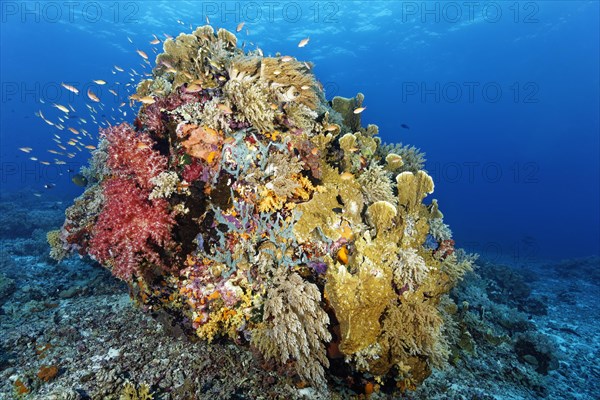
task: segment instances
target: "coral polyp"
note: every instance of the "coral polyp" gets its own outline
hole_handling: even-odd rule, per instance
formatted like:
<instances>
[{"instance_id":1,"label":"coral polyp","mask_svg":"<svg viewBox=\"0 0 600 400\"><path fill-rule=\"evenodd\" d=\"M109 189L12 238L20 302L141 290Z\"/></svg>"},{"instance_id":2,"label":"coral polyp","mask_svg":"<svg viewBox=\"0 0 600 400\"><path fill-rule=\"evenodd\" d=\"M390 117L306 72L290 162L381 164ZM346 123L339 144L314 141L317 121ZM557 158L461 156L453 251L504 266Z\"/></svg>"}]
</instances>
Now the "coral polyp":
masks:
<instances>
[{"instance_id":1,"label":"coral polyp","mask_svg":"<svg viewBox=\"0 0 600 400\"><path fill-rule=\"evenodd\" d=\"M132 100L143 100L134 126L124 123L101 131L102 140L88 168L89 184L84 194L69 208L60 234L52 234L53 255L60 257L75 251L92 257L130 285L132 295L142 307L168 311L188 332L208 341L225 340L256 348L266 358L281 364L321 391L326 391L330 374L349 376L367 374L402 389L421 383L435 366L443 366L449 355L439 304L466 271L474 259L455 249L436 202L424 202L434 189L433 179L422 169L422 157L414 148L382 146L376 125L363 126L355 109L362 106L364 96L348 99L337 97L329 104L308 63L288 57L265 57L262 52L241 50L233 33L205 26L164 42L164 52L157 57L152 78L140 83ZM333 369L330 364L341 357L346 361Z\"/></svg>"}]
</instances>

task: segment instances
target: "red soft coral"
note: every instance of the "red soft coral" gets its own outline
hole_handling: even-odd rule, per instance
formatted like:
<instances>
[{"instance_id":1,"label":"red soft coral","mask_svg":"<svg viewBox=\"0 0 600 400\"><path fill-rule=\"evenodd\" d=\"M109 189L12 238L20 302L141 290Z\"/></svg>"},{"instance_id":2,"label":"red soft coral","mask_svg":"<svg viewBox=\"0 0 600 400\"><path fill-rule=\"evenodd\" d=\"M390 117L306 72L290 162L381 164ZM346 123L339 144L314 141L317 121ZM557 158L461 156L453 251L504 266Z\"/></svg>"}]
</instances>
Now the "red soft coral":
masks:
<instances>
[{"instance_id":1,"label":"red soft coral","mask_svg":"<svg viewBox=\"0 0 600 400\"><path fill-rule=\"evenodd\" d=\"M101 134L105 136L109 144L107 165L114 175L125 178L132 177L140 187L149 191L153 186L149 179L151 179L167 169L168 162L167 157L162 155L157 151L153 149L155 143L153 139L145 133L137 133L128 123L124 123L117 126L112 126L101 131Z\"/></svg>"},{"instance_id":2,"label":"red soft coral","mask_svg":"<svg viewBox=\"0 0 600 400\"><path fill-rule=\"evenodd\" d=\"M175 221L168 211L167 202L163 199L147 200L148 194L138 187L133 180L118 177L106 181L103 186L105 199L105 203L102 211L93 230L93 236L90 242L89 254L101 263L111 263L113 275L124 280L129 280L135 274L139 274L139 266L143 260L166 269L158 250L172 245L171 230Z\"/></svg>"}]
</instances>

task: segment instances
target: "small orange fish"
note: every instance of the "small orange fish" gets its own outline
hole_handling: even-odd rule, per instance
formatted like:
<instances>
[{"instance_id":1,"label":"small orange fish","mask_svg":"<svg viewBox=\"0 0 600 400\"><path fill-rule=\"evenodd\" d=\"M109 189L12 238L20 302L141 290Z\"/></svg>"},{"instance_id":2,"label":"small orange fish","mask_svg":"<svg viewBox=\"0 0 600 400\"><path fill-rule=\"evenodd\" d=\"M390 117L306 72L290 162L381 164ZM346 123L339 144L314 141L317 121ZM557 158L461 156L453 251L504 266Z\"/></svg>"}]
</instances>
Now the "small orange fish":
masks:
<instances>
[{"instance_id":1,"label":"small orange fish","mask_svg":"<svg viewBox=\"0 0 600 400\"><path fill-rule=\"evenodd\" d=\"M136 50L139 55L143 58L147 60L148 59L148 55L143 51L138 49L139 50Z\"/></svg>"},{"instance_id":2,"label":"small orange fish","mask_svg":"<svg viewBox=\"0 0 600 400\"><path fill-rule=\"evenodd\" d=\"M79 131L76 129L72 127L69 127L68 130L77 135L78 133L79 135Z\"/></svg>"},{"instance_id":3,"label":"small orange fish","mask_svg":"<svg viewBox=\"0 0 600 400\"><path fill-rule=\"evenodd\" d=\"M103 85L106 84L106 81L102 80L93 80L93 82L99 85Z\"/></svg>"},{"instance_id":4,"label":"small orange fish","mask_svg":"<svg viewBox=\"0 0 600 400\"><path fill-rule=\"evenodd\" d=\"M33 149L30 147L23 147L18 149L26 153L30 153Z\"/></svg>"},{"instance_id":5,"label":"small orange fish","mask_svg":"<svg viewBox=\"0 0 600 400\"><path fill-rule=\"evenodd\" d=\"M245 22L241 22L237 25L236 30L236 32L240 32L243 29Z\"/></svg>"},{"instance_id":6,"label":"small orange fish","mask_svg":"<svg viewBox=\"0 0 600 400\"><path fill-rule=\"evenodd\" d=\"M309 42L310 38L308 37L304 39L303 39L298 43L298 47L300 47L301 48L306 46Z\"/></svg>"},{"instance_id":7,"label":"small orange fish","mask_svg":"<svg viewBox=\"0 0 600 400\"><path fill-rule=\"evenodd\" d=\"M348 172L345 172L340 175L340 179L345 180L349 180L355 177L354 176L352 173Z\"/></svg>"},{"instance_id":8,"label":"small orange fish","mask_svg":"<svg viewBox=\"0 0 600 400\"><path fill-rule=\"evenodd\" d=\"M294 59L290 56L283 56L281 59L282 62L288 62L293 60Z\"/></svg>"},{"instance_id":9,"label":"small orange fish","mask_svg":"<svg viewBox=\"0 0 600 400\"><path fill-rule=\"evenodd\" d=\"M69 109L62 105L55 103L54 102L53 106L58 109L68 114L70 111Z\"/></svg>"},{"instance_id":10,"label":"small orange fish","mask_svg":"<svg viewBox=\"0 0 600 400\"><path fill-rule=\"evenodd\" d=\"M360 108L356 108L353 112L355 114L359 114L363 112L366 108L367 107L358 107Z\"/></svg>"},{"instance_id":11,"label":"small orange fish","mask_svg":"<svg viewBox=\"0 0 600 400\"><path fill-rule=\"evenodd\" d=\"M100 99L90 90L92 89L88 89L87 94L88 98L93 101L96 102L100 102Z\"/></svg>"},{"instance_id":12,"label":"small orange fish","mask_svg":"<svg viewBox=\"0 0 600 400\"><path fill-rule=\"evenodd\" d=\"M191 84L186 88L186 92L192 93L196 93L202 90L202 88L200 85L196 84Z\"/></svg>"},{"instance_id":13,"label":"small orange fish","mask_svg":"<svg viewBox=\"0 0 600 400\"><path fill-rule=\"evenodd\" d=\"M138 148L136 149L148 149L149 147L148 145L142 142L138 142L136 147Z\"/></svg>"},{"instance_id":14,"label":"small orange fish","mask_svg":"<svg viewBox=\"0 0 600 400\"><path fill-rule=\"evenodd\" d=\"M96 148L95 146L91 145L86 145L85 148L89 150L95 150Z\"/></svg>"},{"instance_id":15,"label":"small orange fish","mask_svg":"<svg viewBox=\"0 0 600 400\"><path fill-rule=\"evenodd\" d=\"M80 93L79 92L79 90L73 86L63 83L61 83L61 87L62 86L66 89L76 94Z\"/></svg>"},{"instance_id":16,"label":"small orange fish","mask_svg":"<svg viewBox=\"0 0 600 400\"><path fill-rule=\"evenodd\" d=\"M152 104L156 102L156 100L151 96L145 96L141 98L138 100L144 104Z\"/></svg>"},{"instance_id":17,"label":"small orange fish","mask_svg":"<svg viewBox=\"0 0 600 400\"><path fill-rule=\"evenodd\" d=\"M337 256L338 261L345 265L348 263L348 250L346 246L344 246L338 251Z\"/></svg>"}]
</instances>

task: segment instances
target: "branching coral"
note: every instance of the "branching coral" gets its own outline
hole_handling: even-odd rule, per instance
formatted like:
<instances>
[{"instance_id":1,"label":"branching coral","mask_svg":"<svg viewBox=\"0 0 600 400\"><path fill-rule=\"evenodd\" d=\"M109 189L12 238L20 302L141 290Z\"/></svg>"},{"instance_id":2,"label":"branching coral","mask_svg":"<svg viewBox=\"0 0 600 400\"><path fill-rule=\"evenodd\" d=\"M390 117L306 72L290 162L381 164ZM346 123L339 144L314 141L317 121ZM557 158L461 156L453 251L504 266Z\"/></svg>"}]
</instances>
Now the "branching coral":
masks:
<instances>
[{"instance_id":1,"label":"branching coral","mask_svg":"<svg viewBox=\"0 0 600 400\"><path fill-rule=\"evenodd\" d=\"M386 201L390 203L397 203L397 197L394 195L392 183L389 172L385 171L383 167L377 164L373 164L365 170L359 175L358 180L361 186L361 190L367 204L371 204L380 201Z\"/></svg>"},{"instance_id":2,"label":"branching coral","mask_svg":"<svg viewBox=\"0 0 600 400\"><path fill-rule=\"evenodd\" d=\"M273 103L269 96L266 83L259 81L255 78L239 74L233 77L224 85L223 90L225 96L239 111L242 118L261 131L273 131L275 114Z\"/></svg>"},{"instance_id":3,"label":"branching coral","mask_svg":"<svg viewBox=\"0 0 600 400\"><path fill-rule=\"evenodd\" d=\"M394 282L399 289L413 291L416 287L420 286L427 277L430 268L426 264L424 259L420 256L419 256L414 248L407 249L402 249L399 251L398 258L394 266Z\"/></svg>"},{"instance_id":4,"label":"branching coral","mask_svg":"<svg viewBox=\"0 0 600 400\"><path fill-rule=\"evenodd\" d=\"M398 144L384 144L378 148L378 154L385 160L389 154L395 154L401 156L402 163L393 170L398 173L407 171L415 173L418 171L423 169L426 161L424 153L414 146Z\"/></svg>"},{"instance_id":5,"label":"branching coral","mask_svg":"<svg viewBox=\"0 0 600 400\"><path fill-rule=\"evenodd\" d=\"M254 332L252 343L268 357L276 359L285 364L289 360L295 360L298 375L320 387L324 387L326 382L322 366L329 367L329 362L326 356L324 342L331 340L331 336L327 329L329 318L320 306L321 294L317 286L303 280L298 274L287 272L283 269L277 269L273 280L272 287L268 290L264 305L263 324Z\"/></svg>"}]
</instances>

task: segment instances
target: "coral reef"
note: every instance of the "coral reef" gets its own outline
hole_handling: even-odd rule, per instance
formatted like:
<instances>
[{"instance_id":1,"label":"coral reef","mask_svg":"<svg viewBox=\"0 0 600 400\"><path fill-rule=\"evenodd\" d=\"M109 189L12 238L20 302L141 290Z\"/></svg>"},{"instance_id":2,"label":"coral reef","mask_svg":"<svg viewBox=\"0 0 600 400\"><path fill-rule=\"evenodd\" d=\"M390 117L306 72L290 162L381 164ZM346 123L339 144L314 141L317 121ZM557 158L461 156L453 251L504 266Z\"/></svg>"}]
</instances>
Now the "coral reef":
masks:
<instances>
[{"instance_id":1,"label":"coral reef","mask_svg":"<svg viewBox=\"0 0 600 400\"><path fill-rule=\"evenodd\" d=\"M141 307L170 314L182 331L212 342L227 339L253 348L266 359L293 372L298 384L308 383L321 393L326 393L331 374L344 378L370 376L393 391L414 388L431 374L431 368L444 366L450 357L449 338L457 329L446 328L443 309L452 301L445 297L475 261L457 250L435 201L425 205L424 199L435 190L432 178L423 169L423 156L410 146L382 148L376 125L361 127L360 114L353 111L365 101L362 93L352 99L334 98L330 107L308 64L289 57L265 57L259 52L243 52L232 33L207 26L166 41L151 78L141 82L131 100L143 102L133 126L126 123L101 130L102 139L86 173L89 183L84 194L68 209L62 229L48 235L53 257L59 259L72 252L91 256L130 286L131 295ZM333 359L344 359L346 363L330 368Z\"/></svg>"}]
</instances>

